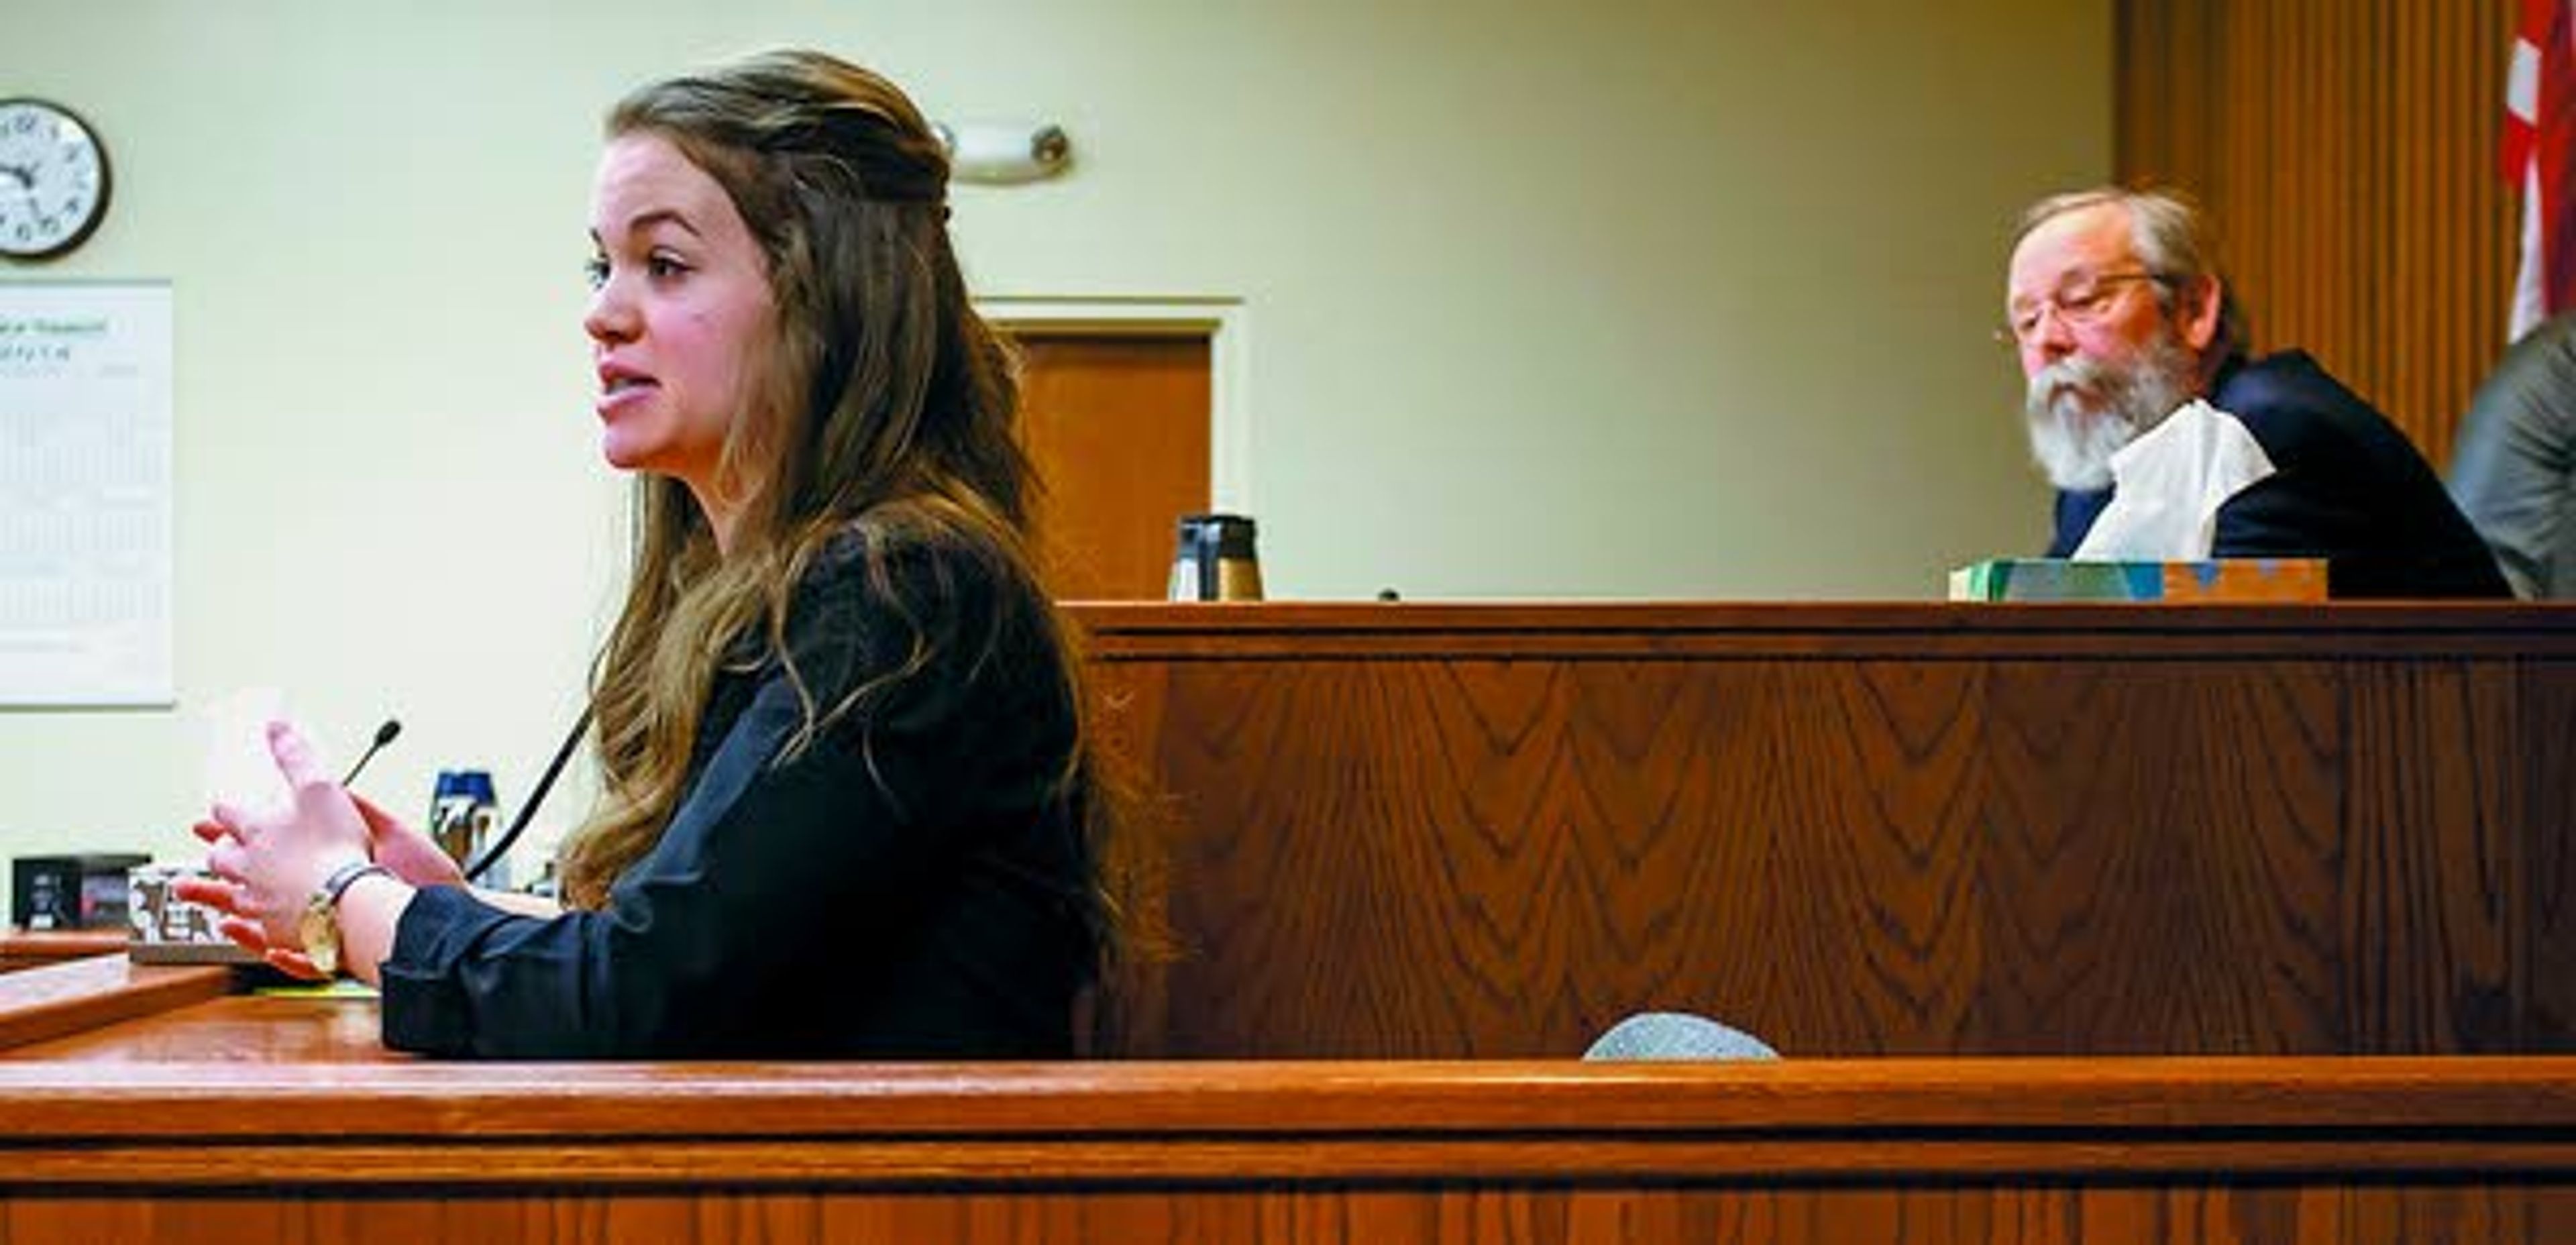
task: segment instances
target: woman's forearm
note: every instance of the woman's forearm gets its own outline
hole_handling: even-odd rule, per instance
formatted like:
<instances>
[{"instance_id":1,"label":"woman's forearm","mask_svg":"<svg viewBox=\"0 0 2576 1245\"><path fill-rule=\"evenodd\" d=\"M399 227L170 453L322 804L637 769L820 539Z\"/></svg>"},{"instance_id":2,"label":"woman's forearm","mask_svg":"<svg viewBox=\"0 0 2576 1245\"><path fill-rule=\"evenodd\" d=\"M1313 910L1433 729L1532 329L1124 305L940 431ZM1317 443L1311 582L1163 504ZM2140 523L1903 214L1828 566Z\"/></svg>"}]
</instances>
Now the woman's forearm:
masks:
<instances>
[{"instance_id":1,"label":"woman's forearm","mask_svg":"<svg viewBox=\"0 0 2576 1245\"><path fill-rule=\"evenodd\" d=\"M380 966L391 954L401 916L417 892L415 887L388 874L371 874L355 881L343 892L337 911L342 966L347 972L370 985L380 985ZM560 915L563 908L552 898L522 892L470 888L475 899L501 911L544 919Z\"/></svg>"}]
</instances>

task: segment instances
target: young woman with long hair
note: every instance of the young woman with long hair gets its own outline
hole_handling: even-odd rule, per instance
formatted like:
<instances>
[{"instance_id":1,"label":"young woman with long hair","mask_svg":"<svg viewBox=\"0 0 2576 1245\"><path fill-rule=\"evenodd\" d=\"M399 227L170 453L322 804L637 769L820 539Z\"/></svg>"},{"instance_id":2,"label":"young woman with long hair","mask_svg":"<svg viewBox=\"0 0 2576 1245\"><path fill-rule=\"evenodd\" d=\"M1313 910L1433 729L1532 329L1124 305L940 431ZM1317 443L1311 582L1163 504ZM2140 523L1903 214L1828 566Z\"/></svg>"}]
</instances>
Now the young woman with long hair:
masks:
<instances>
[{"instance_id":1,"label":"young woman with long hair","mask_svg":"<svg viewBox=\"0 0 2576 1245\"><path fill-rule=\"evenodd\" d=\"M1032 568L1034 472L1017 439L1012 358L971 306L946 231L947 158L921 114L884 78L817 52L778 52L643 87L613 108L593 203L594 295L588 313L606 458L636 476L634 565L623 608L592 673L593 735L604 798L561 853L562 906L471 889L426 839L333 783L291 726L271 726L271 743L296 799L277 811L218 806L199 827L213 876L182 891L224 910L226 932L286 970L311 976L337 966L382 987L385 1042L424 1053L518 1058L1048 1056L1072 1053L1074 1000L1096 973L1114 921L1101 876L1113 822L1066 630Z\"/></svg>"}]
</instances>

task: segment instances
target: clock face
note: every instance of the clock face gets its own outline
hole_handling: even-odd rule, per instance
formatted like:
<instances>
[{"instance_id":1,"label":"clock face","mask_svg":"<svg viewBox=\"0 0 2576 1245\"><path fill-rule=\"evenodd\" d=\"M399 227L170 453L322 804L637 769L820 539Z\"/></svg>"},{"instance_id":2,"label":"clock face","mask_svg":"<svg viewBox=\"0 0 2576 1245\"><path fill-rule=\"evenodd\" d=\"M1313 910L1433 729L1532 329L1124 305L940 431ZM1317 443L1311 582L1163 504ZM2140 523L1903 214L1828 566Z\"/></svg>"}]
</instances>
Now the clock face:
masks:
<instances>
[{"instance_id":1,"label":"clock face","mask_svg":"<svg viewBox=\"0 0 2576 1245\"><path fill-rule=\"evenodd\" d=\"M85 124L61 106L30 99L0 100L0 254L15 258L41 258L65 253L85 239L103 217L110 185L104 149Z\"/></svg>"}]
</instances>

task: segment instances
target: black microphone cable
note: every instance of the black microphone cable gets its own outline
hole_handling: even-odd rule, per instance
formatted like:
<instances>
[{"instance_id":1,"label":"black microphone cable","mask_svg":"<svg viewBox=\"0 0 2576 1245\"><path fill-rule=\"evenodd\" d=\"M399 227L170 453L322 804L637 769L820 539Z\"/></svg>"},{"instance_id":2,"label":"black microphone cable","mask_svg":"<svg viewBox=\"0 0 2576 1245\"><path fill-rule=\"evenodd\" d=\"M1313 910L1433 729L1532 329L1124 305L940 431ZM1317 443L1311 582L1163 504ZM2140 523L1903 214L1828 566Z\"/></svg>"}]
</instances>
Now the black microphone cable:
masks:
<instances>
[{"instance_id":1,"label":"black microphone cable","mask_svg":"<svg viewBox=\"0 0 2576 1245\"><path fill-rule=\"evenodd\" d=\"M501 837L487 848L464 872L464 880L470 884L478 880L500 860L522 835L588 729L592 715L590 707L586 706L557 749L528 798Z\"/></svg>"}]
</instances>

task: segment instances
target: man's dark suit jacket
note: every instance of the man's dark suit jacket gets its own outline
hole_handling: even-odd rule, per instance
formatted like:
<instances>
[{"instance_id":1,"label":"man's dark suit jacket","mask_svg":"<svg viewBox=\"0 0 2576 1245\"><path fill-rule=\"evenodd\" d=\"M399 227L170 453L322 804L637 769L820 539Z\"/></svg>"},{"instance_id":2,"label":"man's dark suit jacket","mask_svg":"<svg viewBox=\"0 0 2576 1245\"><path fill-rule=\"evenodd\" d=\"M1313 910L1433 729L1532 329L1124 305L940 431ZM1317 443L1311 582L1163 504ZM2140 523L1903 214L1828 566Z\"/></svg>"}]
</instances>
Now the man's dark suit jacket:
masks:
<instances>
[{"instance_id":1,"label":"man's dark suit jacket","mask_svg":"<svg viewBox=\"0 0 2576 1245\"><path fill-rule=\"evenodd\" d=\"M2272 461L2276 472L2233 496L2217 512L2212 557L2323 557L2328 559L2329 593L2338 598L2508 598L2512 595L2485 544L2456 506L2429 464L2387 419L2327 374L2306 353L2290 351L2253 361L2234 360L2221 370L2208 401L2240 421ZM2077 548L2113 494L2107 489L2057 494L2052 557L2067 557Z\"/></svg>"}]
</instances>

